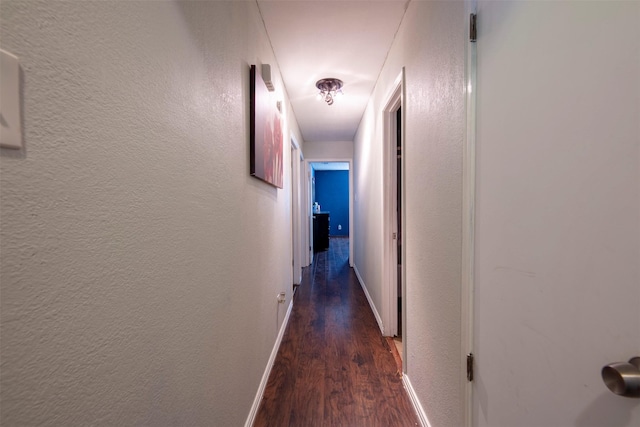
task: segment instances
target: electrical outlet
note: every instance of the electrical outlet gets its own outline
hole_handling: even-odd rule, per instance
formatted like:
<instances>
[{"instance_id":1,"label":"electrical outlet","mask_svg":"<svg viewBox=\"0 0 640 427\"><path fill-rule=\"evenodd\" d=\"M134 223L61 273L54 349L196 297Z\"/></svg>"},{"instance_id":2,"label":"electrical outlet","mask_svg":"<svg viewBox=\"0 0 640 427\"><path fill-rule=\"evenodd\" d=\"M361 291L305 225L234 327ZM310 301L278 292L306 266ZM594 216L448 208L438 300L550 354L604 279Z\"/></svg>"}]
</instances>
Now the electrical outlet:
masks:
<instances>
[{"instance_id":1,"label":"electrical outlet","mask_svg":"<svg viewBox=\"0 0 640 427\"><path fill-rule=\"evenodd\" d=\"M286 299L286 295L285 292L282 292L277 295L277 299L279 303L284 303Z\"/></svg>"},{"instance_id":2,"label":"electrical outlet","mask_svg":"<svg viewBox=\"0 0 640 427\"><path fill-rule=\"evenodd\" d=\"M338 228L338 230L342 230L342 227L339 223Z\"/></svg>"}]
</instances>

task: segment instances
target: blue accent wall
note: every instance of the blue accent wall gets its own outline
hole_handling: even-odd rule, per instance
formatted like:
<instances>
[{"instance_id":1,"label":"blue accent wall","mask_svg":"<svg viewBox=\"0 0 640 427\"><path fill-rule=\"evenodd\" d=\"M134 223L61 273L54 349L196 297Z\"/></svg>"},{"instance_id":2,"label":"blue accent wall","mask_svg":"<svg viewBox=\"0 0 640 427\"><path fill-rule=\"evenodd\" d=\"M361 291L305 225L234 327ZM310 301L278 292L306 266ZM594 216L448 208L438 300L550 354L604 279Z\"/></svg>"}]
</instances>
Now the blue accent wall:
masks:
<instances>
[{"instance_id":1,"label":"blue accent wall","mask_svg":"<svg viewBox=\"0 0 640 427\"><path fill-rule=\"evenodd\" d=\"M349 236L349 171L315 171L315 193L316 201L321 205L321 211L330 213L330 235L335 236ZM338 230L338 225L341 225L341 230Z\"/></svg>"}]
</instances>

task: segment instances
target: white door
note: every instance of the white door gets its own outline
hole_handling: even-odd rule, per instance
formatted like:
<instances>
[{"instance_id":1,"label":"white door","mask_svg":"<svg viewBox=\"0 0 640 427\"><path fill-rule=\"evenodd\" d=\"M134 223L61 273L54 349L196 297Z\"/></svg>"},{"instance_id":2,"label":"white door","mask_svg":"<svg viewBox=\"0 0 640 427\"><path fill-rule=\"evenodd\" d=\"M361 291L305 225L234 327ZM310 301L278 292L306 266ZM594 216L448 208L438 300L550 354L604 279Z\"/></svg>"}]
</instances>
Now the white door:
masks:
<instances>
[{"instance_id":1,"label":"white door","mask_svg":"<svg viewBox=\"0 0 640 427\"><path fill-rule=\"evenodd\" d=\"M300 175L299 167L300 161L299 149L293 139L291 141L291 224L292 230L291 234L292 238L292 269L293 285L300 285L302 278L301 253L301 249L300 214L300 193L299 189Z\"/></svg>"},{"instance_id":2,"label":"white door","mask_svg":"<svg viewBox=\"0 0 640 427\"><path fill-rule=\"evenodd\" d=\"M473 389L473 426L640 426L640 400L616 396L604 386L600 372L603 365L640 355L640 1L528 1L514 2L478 0L477 169L474 325L475 379Z\"/></svg>"}]
</instances>

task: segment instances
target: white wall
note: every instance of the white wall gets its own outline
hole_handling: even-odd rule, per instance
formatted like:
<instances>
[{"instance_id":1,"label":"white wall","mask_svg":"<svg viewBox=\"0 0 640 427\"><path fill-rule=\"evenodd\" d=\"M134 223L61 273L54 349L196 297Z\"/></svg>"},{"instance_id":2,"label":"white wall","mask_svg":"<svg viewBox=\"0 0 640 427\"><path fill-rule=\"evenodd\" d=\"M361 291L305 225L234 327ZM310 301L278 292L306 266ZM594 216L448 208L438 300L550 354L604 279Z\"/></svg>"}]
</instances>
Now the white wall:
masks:
<instances>
[{"instance_id":1,"label":"white wall","mask_svg":"<svg viewBox=\"0 0 640 427\"><path fill-rule=\"evenodd\" d=\"M378 311L382 312L383 210L383 143L382 114L383 104L403 66L406 71L406 96L403 107L405 118L405 145L404 149L406 221L405 225L407 322L405 329L407 374L432 426L460 426L462 422L462 394L460 352L460 318L462 190L462 152L465 126L464 103L464 35L467 22L463 2L430 1L410 3L403 22L359 128L354 144L355 196L356 266Z\"/></svg>"},{"instance_id":2,"label":"white wall","mask_svg":"<svg viewBox=\"0 0 640 427\"><path fill-rule=\"evenodd\" d=\"M2 420L5 425L242 425L247 417L291 295L290 178L286 171L285 190L278 190L248 176L249 64L269 63L278 72L255 2L97 2L3 1L1 19L2 48L20 56L23 73L25 150L1 152L1 378ZM286 128L296 128L292 111L286 103ZM289 133L285 130L285 165L289 164ZM276 293L287 292L287 303L278 305Z\"/></svg>"},{"instance_id":3,"label":"white wall","mask_svg":"<svg viewBox=\"0 0 640 427\"><path fill-rule=\"evenodd\" d=\"M330 159L328 160L345 159L352 159L354 151L353 146L353 141L327 141L323 142L309 141L305 143L305 148L304 153L306 158L317 160Z\"/></svg>"}]
</instances>

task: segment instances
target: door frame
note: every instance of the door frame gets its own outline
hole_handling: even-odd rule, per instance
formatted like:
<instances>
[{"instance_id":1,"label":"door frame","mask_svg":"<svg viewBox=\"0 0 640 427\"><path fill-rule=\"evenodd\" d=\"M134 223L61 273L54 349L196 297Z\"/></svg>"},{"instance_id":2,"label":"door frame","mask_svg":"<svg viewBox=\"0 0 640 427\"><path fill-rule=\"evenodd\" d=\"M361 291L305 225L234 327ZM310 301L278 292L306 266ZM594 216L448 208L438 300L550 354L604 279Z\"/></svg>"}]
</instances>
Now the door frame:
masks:
<instances>
[{"instance_id":1,"label":"door frame","mask_svg":"<svg viewBox=\"0 0 640 427\"><path fill-rule=\"evenodd\" d=\"M291 218L292 242L292 284L299 285L302 280L302 262L303 258L301 250L303 242L300 224L301 224L300 185L300 161L298 160L301 155L300 147L293 134L291 137Z\"/></svg>"},{"instance_id":2,"label":"door frame","mask_svg":"<svg viewBox=\"0 0 640 427\"><path fill-rule=\"evenodd\" d=\"M307 201L308 201L306 209L308 216L308 227L310 234L310 250L309 248L311 260L313 257L313 250L311 249L313 245L312 239L313 229L313 217L312 206L313 200L311 200L312 195L311 168L312 163L349 163L349 251L349 266L354 267L354 239L355 231L353 222L354 202L353 164L353 158L309 158L304 160L305 168L305 176L308 181Z\"/></svg>"},{"instance_id":3,"label":"door frame","mask_svg":"<svg viewBox=\"0 0 640 427\"><path fill-rule=\"evenodd\" d=\"M404 105L405 71L403 67L393 84L384 104L383 113L383 250L383 273L382 310L383 336L396 336L398 329L398 298L397 241L393 236L397 231L397 137L396 112L402 106L401 125L402 130L400 143L403 151L405 146L405 122L406 110ZM405 225L405 172L403 167L401 171L401 210L403 230L406 230ZM405 257L406 245L402 245L401 254L402 259L401 272L401 284L402 294L406 295L406 266ZM401 313L403 325L403 354L406 354L406 305L403 303ZM403 372L407 370L406 357L403 357ZM406 153L402 152L403 158Z\"/></svg>"},{"instance_id":4,"label":"door frame","mask_svg":"<svg viewBox=\"0 0 640 427\"><path fill-rule=\"evenodd\" d=\"M300 193L300 207L299 216L300 220L301 240L300 253L301 265L304 267L309 266L313 261L311 252L306 248L310 248L311 242L310 230L305 225L310 221L307 217L309 214L305 206L310 206L311 202L307 199L309 199L310 182L306 172L304 153L300 149L299 164L299 177Z\"/></svg>"}]
</instances>

